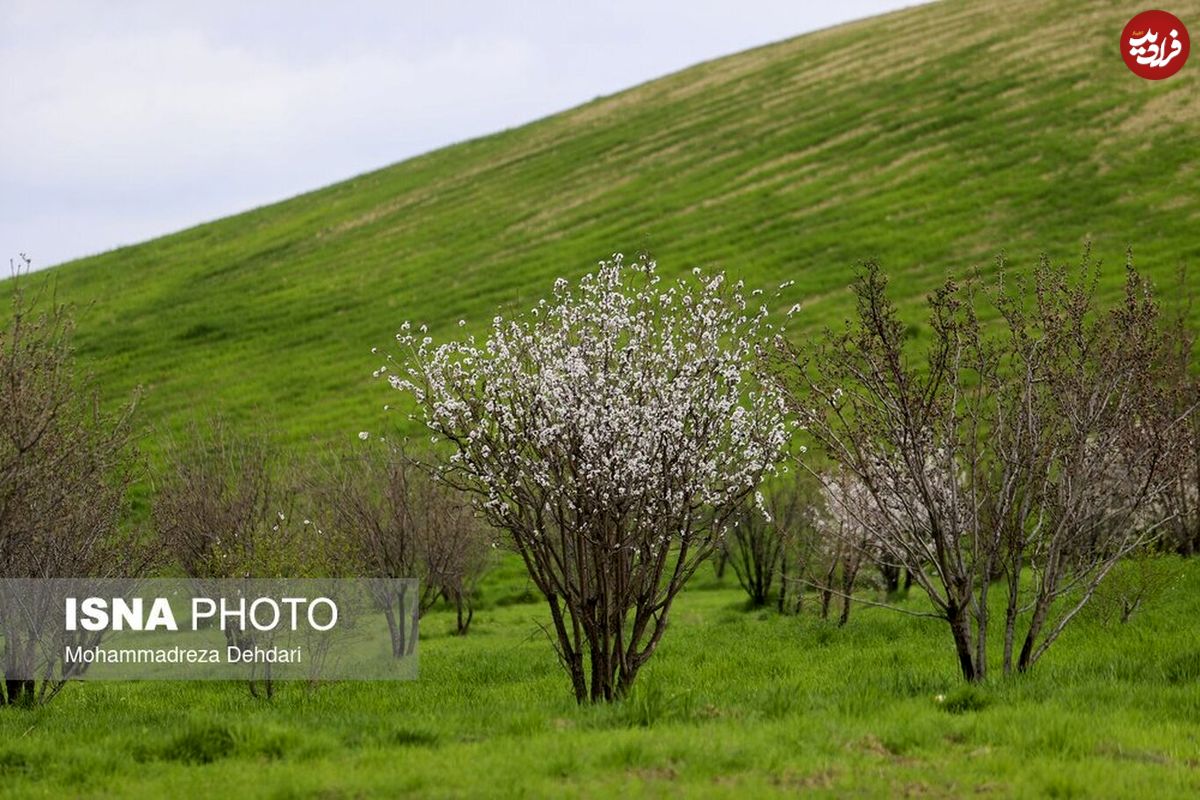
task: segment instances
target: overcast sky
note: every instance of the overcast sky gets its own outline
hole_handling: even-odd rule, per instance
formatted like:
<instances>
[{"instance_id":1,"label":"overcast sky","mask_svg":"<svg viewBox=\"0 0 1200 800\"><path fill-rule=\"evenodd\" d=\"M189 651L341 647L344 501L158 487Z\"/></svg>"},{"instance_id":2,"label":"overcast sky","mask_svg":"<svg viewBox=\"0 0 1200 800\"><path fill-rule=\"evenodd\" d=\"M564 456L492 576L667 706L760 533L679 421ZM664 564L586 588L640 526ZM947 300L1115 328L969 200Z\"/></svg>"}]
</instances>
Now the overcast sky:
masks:
<instances>
[{"instance_id":1,"label":"overcast sky","mask_svg":"<svg viewBox=\"0 0 1200 800\"><path fill-rule=\"evenodd\" d=\"M447 144L508 128L714 57L903 6L916 0L841 0L835 3L788 0L611 0L588 5L566 2L324 2L246 0L75 2L0 0L0 255L27 252L39 267L106 250L295 195Z\"/></svg>"}]
</instances>

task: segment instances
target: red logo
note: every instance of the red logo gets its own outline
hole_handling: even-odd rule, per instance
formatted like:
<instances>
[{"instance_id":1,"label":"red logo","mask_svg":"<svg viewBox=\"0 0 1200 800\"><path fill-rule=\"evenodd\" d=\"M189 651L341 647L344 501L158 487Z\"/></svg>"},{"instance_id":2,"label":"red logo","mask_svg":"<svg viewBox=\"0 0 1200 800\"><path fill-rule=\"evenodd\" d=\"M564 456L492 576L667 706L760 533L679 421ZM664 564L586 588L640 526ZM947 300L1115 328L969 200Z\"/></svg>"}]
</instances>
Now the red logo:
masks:
<instances>
[{"instance_id":1,"label":"red logo","mask_svg":"<svg viewBox=\"0 0 1200 800\"><path fill-rule=\"evenodd\" d=\"M1190 49L1190 39L1186 26L1175 16L1162 10L1148 10L1134 16L1125 26L1121 34L1120 45L1123 60L1130 70L1140 77L1151 80L1160 80L1170 77L1179 71L1187 60Z\"/></svg>"}]
</instances>

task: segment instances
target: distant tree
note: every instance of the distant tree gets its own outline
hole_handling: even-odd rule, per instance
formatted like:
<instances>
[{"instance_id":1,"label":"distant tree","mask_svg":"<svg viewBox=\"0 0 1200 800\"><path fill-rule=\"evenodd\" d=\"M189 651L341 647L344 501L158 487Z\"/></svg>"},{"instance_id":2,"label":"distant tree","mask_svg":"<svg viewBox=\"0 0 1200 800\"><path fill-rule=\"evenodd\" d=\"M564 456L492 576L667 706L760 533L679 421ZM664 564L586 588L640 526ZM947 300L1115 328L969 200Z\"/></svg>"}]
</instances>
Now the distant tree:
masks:
<instances>
[{"instance_id":1,"label":"distant tree","mask_svg":"<svg viewBox=\"0 0 1200 800\"><path fill-rule=\"evenodd\" d=\"M878 540L881 524L877 517L875 497L851 471L840 468L821 474L820 502L813 508L813 525L816 537L809 559L810 582L821 594L820 616L827 619L834 596L839 599L841 608L837 623L842 627L849 621L856 582L863 565L873 560L882 563L888 561Z\"/></svg>"},{"instance_id":2,"label":"distant tree","mask_svg":"<svg viewBox=\"0 0 1200 800\"><path fill-rule=\"evenodd\" d=\"M865 488L877 543L892 562L904 566L931 599L935 616L948 623L963 676L972 682L986 676L990 591L997 580L1006 589L1003 670L1028 670L1053 643L1118 561L1155 534L1163 519L1140 516L1163 493L1178 469L1182 428L1192 409L1167 414L1166 339L1148 286L1130 266L1122 303L1106 309L1096 300L1097 269L1086 255L1077 275L1044 261L1035 269L1031 291L1002 267L990 297L1003 325L996 336L986 336L977 319L979 281L949 281L930 297L930 341L923 360L915 364L906 351L906 329L886 295L886 280L877 265L867 264L854 284L858 320L810 348L784 375L800 388L792 396L802 422L830 456ZM863 515L849 502L845 513Z\"/></svg>"},{"instance_id":3,"label":"distant tree","mask_svg":"<svg viewBox=\"0 0 1200 800\"><path fill-rule=\"evenodd\" d=\"M181 437L169 438L165 450L165 465L158 476L151 516L160 542L189 578L199 581L227 579L325 576L337 570L341 547L303 513L302 478L296 466L277 456L266 433L259 431L245 432L233 429L225 420L215 416L203 422L193 422Z\"/></svg>"},{"instance_id":4,"label":"distant tree","mask_svg":"<svg viewBox=\"0 0 1200 800\"><path fill-rule=\"evenodd\" d=\"M573 287L565 280L556 281L553 299L512 320L496 317L487 341L466 340L434 346L430 337L405 325L397 339L412 352L391 382L416 397L423 420L436 438L448 439L456 451L440 474L447 483L474 493L485 518L505 532L548 603L558 651L579 702L611 700L626 693L664 635L672 603L695 569L710 555L732 516L778 459L789 438L781 393L754 380L753 368L771 342L764 309L750 310L740 285L728 288L721 274L664 284L647 258L627 266L618 255Z\"/></svg>"},{"instance_id":5,"label":"distant tree","mask_svg":"<svg viewBox=\"0 0 1200 800\"><path fill-rule=\"evenodd\" d=\"M421 520L414 503L417 470L403 452L393 447L376 447L370 441L354 452L343 454L335 463L313 470L317 476L312 495L318 512L325 520L326 526L338 532L347 544L346 554L355 571L368 578L418 578L418 596L410 597L408 584L401 585L397 594L377 597L388 623L394 656L400 657L415 652L420 616L437 600L438 588L421 574L418 553Z\"/></svg>"},{"instance_id":6,"label":"distant tree","mask_svg":"<svg viewBox=\"0 0 1200 800\"><path fill-rule=\"evenodd\" d=\"M158 477L152 511L154 529L165 551L202 592L227 592L231 580L314 578L336 575L343 563L344 547L303 513L302 477L294 464L280 459L272 448L269 436L260 431L246 433L232 428L218 416L192 423L183 436L170 439L165 450L165 464ZM223 629L228 645L241 648L270 647L275 632L231 625ZM252 696L272 697L275 689L271 666L250 665L247 685Z\"/></svg>"},{"instance_id":7,"label":"distant tree","mask_svg":"<svg viewBox=\"0 0 1200 800\"><path fill-rule=\"evenodd\" d=\"M396 656L413 652L417 639L407 634L402 620L411 618L414 632L420 616L442 596L457 609L457 633L466 634L473 616L473 597L477 583L490 563L491 539L466 497L434 479L398 445L368 442L343 455L335 464L315 468L312 472L319 476L313 489L317 511L347 545L347 554L359 574L375 578L417 578L420 595L409 598L405 587L400 595L383 604L392 634Z\"/></svg>"},{"instance_id":8,"label":"distant tree","mask_svg":"<svg viewBox=\"0 0 1200 800\"><path fill-rule=\"evenodd\" d=\"M493 537L461 492L424 475L418 487L417 508L419 516L417 551L423 579L436 589L442 598L456 609L456 634L466 635L473 619L475 595L479 581L492 563Z\"/></svg>"},{"instance_id":9,"label":"distant tree","mask_svg":"<svg viewBox=\"0 0 1200 800\"><path fill-rule=\"evenodd\" d=\"M76 374L70 311L47 294L46 284L32 296L25 294L24 276L19 275L4 289L11 291L10 314L0 333L0 578L136 578L151 564L152 552L132 528L121 530L128 490L138 463L132 440L133 402L114 413L103 412L99 396L88 381ZM6 677L0 701L9 704L33 704L47 701L58 693L64 682L56 678L62 647L39 648L38 621L13 612L12 604L4 601L0 616ZM38 670L49 677L43 680L28 679L34 659L41 659Z\"/></svg>"},{"instance_id":10,"label":"distant tree","mask_svg":"<svg viewBox=\"0 0 1200 800\"><path fill-rule=\"evenodd\" d=\"M803 496L795 483L782 483L766 494L765 511L753 506L744 507L735 517L723 544L730 565L753 606L765 606L770 600L773 589L778 588L778 602L781 611L786 601L785 573L789 551L794 549L794 541L803 522L803 516L806 509Z\"/></svg>"}]
</instances>

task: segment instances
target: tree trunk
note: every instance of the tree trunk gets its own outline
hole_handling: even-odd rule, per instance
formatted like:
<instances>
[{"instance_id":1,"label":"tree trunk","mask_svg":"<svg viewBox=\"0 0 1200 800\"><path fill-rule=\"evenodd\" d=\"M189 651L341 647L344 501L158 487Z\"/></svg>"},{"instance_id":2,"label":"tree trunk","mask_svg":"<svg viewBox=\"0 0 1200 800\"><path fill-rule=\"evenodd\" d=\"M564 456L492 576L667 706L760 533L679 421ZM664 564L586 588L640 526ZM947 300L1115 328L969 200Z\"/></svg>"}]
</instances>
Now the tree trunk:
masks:
<instances>
[{"instance_id":1,"label":"tree trunk","mask_svg":"<svg viewBox=\"0 0 1200 800\"><path fill-rule=\"evenodd\" d=\"M469 632L469 627L473 618L473 604L469 597L465 597L463 593L456 593L455 597L457 620L457 624L456 631L457 635L465 635ZM464 618L464 607L466 612Z\"/></svg>"},{"instance_id":2,"label":"tree trunk","mask_svg":"<svg viewBox=\"0 0 1200 800\"><path fill-rule=\"evenodd\" d=\"M838 623L839 628L843 626L848 622L851 609L853 589L860 563L856 557L843 565L842 594L842 608Z\"/></svg>"},{"instance_id":3,"label":"tree trunk","mask_svg":"<svg viewBox=\"0 0 1200 800\"><path fill-rule=\"evenodd\" d=\"M384 605L384 611L390 635L392 654L394 658L400 658L403 654L403 641L402 634L398 629L396 622L396 615L390 597Z\"/></svg>"},{"instance_id":4,"label":"tree trunk","mask_svg":"<svg viewBox=\"0 0 1200 800\"><path fill-rule=\"evenodd\" d=\"M849 594L847 594L842 597L842 607L838 622L838 627L843 627L848 621L851 609L851 599Z\"/></svg>"},{"instance_id":5,"label":"tree trunk","mask_svg":"<svg viewBox=\"0 0 1200 800\"><path fill-rule=\"evenodd\" d=\"M966 609L951 605L947 611L947 619L951 628L961 671L964 679L970 682L977 682L982 680L984 676L982 667L975 664L973 657L970 626Z\"/></svg>"},{"instance_id":6,"label":"tree trunk","mask_svg":"<svg viewBox=\"0 0 1200 800\"><path fill-rule=\"evenodd\" d=\"M5 682L6 696L7 705L17 706L24 705L32 705L35 697L35 684L33 680L23 679L7 679Z\"/></svg>"},{"instance_id":7,"label":"tree trunk","mask_svg":"<svg viewBox=\"0 0 1200 800\"><path fill-rule=\"evenodd\" d=\"M1037 638L1044 624L1049 608L1049 604L1040 597L1023 643L1016 669L1020 672L1025 672L1034 664L1034 650Z\"/></svg>"},{"instance_id":8,"label":"tree trunk","mask_svg":"<svg viewBox=\"0 0 1200 800\"><path fill-rule=\"evenodd\" d=\"M880 564L879 568L881 575L884 580L886 593L890 595L895 594L900 589L900 567L892 564Z\"/></svg>"},{"instance_id":9,"label":"tree trunk","mask_svg":"<svg viewBox=\"0 0 1200 800\"><path fill-rule=\"evenodd\" d=\"M717 550L714 565L715 577L719 580L723 580L728 560L728 554L725 548L722 547Z\"/></svg>"},{"instance_id":10,"label":"tree trunk","mask_svg":"<svg viewBox=\"0 0 1200 800\"><path fill-rule=\"evenodd\" d=\"M778 596L778 613L785 614L788 575L787 577L787 557L783 556L780 562L780 588Z\"/></svg>"},{"instance_id":11,"label":"tree trunk","mask_svg":"<svg viewBox=\"0 0 1200 800\"><path fill-rule=\"evenodd\" d=\"M593 703L612 700L614 692L614 670L611 661L611 655L597 637L590 637L589 642L591 669L591 677L590 698Z\"/></svg>"},{"instance_id":12,"label":"tree trunk","mask_svg":"<svg viewBox=\"0 0 1200 800\"><path fill-rule=\"evenodd\" d=\"M576 645L567 629L561 606L557 595L547 593L546 595L559 645L559 655L571 679L573 690L577 703L581 705L588 701L588 689L582 654L582 648Z\"/></svg>"},{"instance_id":13,"label":"tree trunk","mask_svg":"<svg viewBox=\"0 0 1200 800\"><path fill-rule=\"evenodd\" d=\"M1013 665L1013 653L1016 623L1019 609L1019 597L1020 567L1018 562L1017 569L1013 570L1009 577L1007 606L1006 607L1004 642L1003 669L1005 675L1011 674Z\"/></svg>"}]
</instances>

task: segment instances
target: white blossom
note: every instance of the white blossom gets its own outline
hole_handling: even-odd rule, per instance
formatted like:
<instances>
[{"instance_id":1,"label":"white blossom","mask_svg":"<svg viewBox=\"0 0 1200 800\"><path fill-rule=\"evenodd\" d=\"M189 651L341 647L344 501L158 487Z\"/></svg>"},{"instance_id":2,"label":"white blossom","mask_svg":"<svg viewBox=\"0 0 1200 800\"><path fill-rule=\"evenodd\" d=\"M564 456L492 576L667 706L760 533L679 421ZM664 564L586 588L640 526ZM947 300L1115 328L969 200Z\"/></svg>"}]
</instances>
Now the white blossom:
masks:
<instances>
[{"instance_id":1,"label":"white blossom","mask_svg":"<svg viewBox=\"0 0 1200 800\"><path fill-rule=\"evenodd\" d=\"M627 521L623 536L631 540L651 532L638 530L656 518L650 506L676 519L706 507L725 507L752 492L765 472L772 472L791 436L781 392L772 383L753 380L750 367L774 335L764 307L748 314L740 287L728 287L722 274L705 276L700 270L664 289L650 260L627 265L619 254L573 285L562 277L555 281L551 300L537 303L538 315L494 316L491 332L481 345L472 338L435 345L429 336L415 337L404 327L396 338L411 351L404 367L388 376L393 387L411 393L421 406L419 418L434 435L455 440L460 451L451 466L480 490L486 510L499 522L515 522L523 494L534 491L559 514L615 513Z\"/></svg>"}]
</instances>

